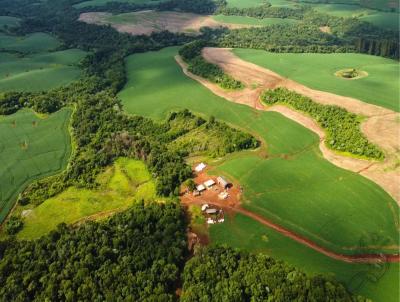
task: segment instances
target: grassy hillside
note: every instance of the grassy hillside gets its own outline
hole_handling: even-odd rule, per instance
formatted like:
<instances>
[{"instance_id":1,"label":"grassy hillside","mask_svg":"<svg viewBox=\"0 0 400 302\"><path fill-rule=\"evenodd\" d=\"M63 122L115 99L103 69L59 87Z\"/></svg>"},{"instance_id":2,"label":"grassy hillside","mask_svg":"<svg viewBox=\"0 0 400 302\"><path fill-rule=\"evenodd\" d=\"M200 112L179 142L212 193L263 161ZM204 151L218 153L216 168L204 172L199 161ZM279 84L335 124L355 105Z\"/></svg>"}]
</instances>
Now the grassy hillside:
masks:
<instances>
[{"instance_id":1,"label":"grassy hillside","mask_svg":"<svg viewBox=\"0 0 400 302\"><path fill-rule=\"evenodd\" d=\"M239 16L232 16L216 15L212 17L214 18L213 19L219 22L235 24L244 24L246 25L265 26L277 24L295 24L299 21L297 20L284 18L269 18L259 19L251 17Z\"/></svg>"},{"instance_id":2,"label":"grassy hillside","mask_svg":"<svg viewBox=\"0 0 400 302\"><path fill-rule=\"evenodd\" d=\"M71 109L64 109L45 118L40 118L29 110L22 110L15 114L8 116L0 116L0 223L5 217L13 206L18 193L28 184L35 179L61 171L66 165L70 152L70 136L67 129L71 112Z\"/></svg>"},{"instance_id":3,"label":"grassy hillside","mask_svg":"<svg viewBox=\"0 0 400 302\"><path fill-rule=\"evenodd\" d=\"M287 54L269 53L261 50L241 49L235 49L234 53L244 60L248 61L271 70L283 76L291 79L312 88L337 94L356 98L365 102L388 108L396 111L400 110L398 101L400 91L398 70L399 66L396 61L379 57L360 54ZM368 76L357 80L348 80L335 76L335 72L347 68L354 68L368 72Z\"/></svg>"},{"instance_id":4,"label":"grassy hillside","mask_svg":"<svg viewBox=\"0 0 400 302\"><path fill-rule=\"evenodd\" d=\"M55 38L45 33L34 33L23 37L19 36L13 36L7 35L0 33L0 51L16 51L24 53L35 53L53 50L60 45L59 41Z\"/></svg>"},{"instance_id":5,"label":"grassy hillside","mask_svg":"<svg viewBox=\"0 0 400 302\"><path fill-rule=\"evenodd\" d=\"M18 212L25 211L24 224L24 228L17 236L22 239L32 239L37 238L47 233L61 223L75 223L89 217L92 219L101 218L113 212L124 210L130 206L137 200L143 200L147 201L156 198L155 188L155 184L151 176L143 162L125 158L119 158L114 165L98 176L97 180L100 185L98 189L94 190L83 189L72 187L51 199L45 201L37 207L32 209L26 208L19 208Z\"/></svg>"},{"instance_id":6,"label":"grassy hillside","mask_svg":"<svg viewBox=\"0 0 400 302\"><path fill-rule=\"evenodd\" d=\"M276 113L256 111L248 107L228 102L214 95L201 85L185 76L175 62L173 57L177 52L177 48L169 48L161 51L135 55L128 58L127 63L129 80L125 88L120 94L126 111L160 119L164 118L171 110L186 108L208 116L213 115L217 118L253 133L267 143L268 157L261 157L251 152L242 153L228 158L218 169L224 174L237 178L245 188L245 203L246 207L311 238L321 244L346 253L352 252L341 248L344 246L357 248L361 237L369 238L370 234L378 233L379 244L398 244L398 231L395 226L398 213L398 206L383 190L371 182L357 175L335 167L323 159L318 148L319 138L308 130ZM303 267L312 264L314 254L302 249ZM333 271L326 263L316 263L315 271ZM298 251L288 248L287 252L293 257L298 257ZM252 230L245 233L250 237L256 230Z\"/></svg>"},{"instance_id":7,"label":"grassy hillside","mask_svg":"<svg viewBox=\"0 0 400 302\"><path fill-rule=\"evenodd\" d=\"M0 53L0 91L37 91L46 90L70 83L72 81L78 79L81 73L77 65L82 60L86 54L84 51L74 49L50 53L43 53L22 57L15 54L5 53Z\"/></svg>"},{"instance_id":8,"label":"grassy hillside","mask_svg":"<svg viewBox=\"0 0 400 302\"><path fill-rule=\"evenodd\" d=\"M257 253L261 252L270 255L275 258L281 259L298 267L300 267L309 274L322 274L332 275L345 284L349 290L365 296L371 299L375 302L397 302L397 298L400 294L400 290L398 285L400 281L399 268L399 264L372 265L366 264L350 264L335 260L325 256L288 238L282 236L268 228L249 218L240 214L236 214L233 218L228 215L225 216L225 223L212 226L209 231L211 243L216 244L228 244L229 246L246 249Z\"/></svg>"}]
</instances>

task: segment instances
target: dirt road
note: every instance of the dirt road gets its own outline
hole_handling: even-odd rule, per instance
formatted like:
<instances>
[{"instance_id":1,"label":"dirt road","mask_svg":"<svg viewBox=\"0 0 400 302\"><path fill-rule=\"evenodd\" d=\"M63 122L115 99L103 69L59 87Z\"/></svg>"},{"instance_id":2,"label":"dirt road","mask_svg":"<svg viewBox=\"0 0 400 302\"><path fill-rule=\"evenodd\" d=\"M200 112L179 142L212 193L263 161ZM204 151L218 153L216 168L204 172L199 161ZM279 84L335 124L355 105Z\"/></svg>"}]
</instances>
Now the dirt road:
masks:
<instances>
[{"instance_id":1,"label":"dirt road","mask_svg":"<svg viewBox=\"0 0 400 302\"><path fill-rule=\"evenodd\" d=\"M333 259L334 259L350 263L370 263L393 262L400 262L400 255L396 254L371 254L351 255L347 255L336 253L318 245L314 242L281 226L272 222L265 218L243 208L239 205L231 206L222 201L212 203L223 209L226 212L238 213L246 216L278 232L283 235L292 239L312 249ZM189 195L181 199L183 205L188 205L195 204L200 206L205 203L201 198L197 198Z\"/></svg>"},{"instance_id":2,"label":"dirt road","mask_svg":"<svg viewBox=\"0 0 400 302\"><path fill-rule=\"evenodd\" d=\"M400 157L400 114L385 108L369 104L353 98L345 97L326 92L311 89L294 81L285 78L269 70L242 60L235 56L229 49L213 48L204 48L203 55L206 60L219 65L224 71L245 84L246 88L239 91L226 91L218 86L188 72L185 64L177 56L176 60L186 75L196 80L219 96L233 102L248 105L258 110L275 111L299 123L317 134L320 138L320 150L326 159L337 166L360 174L377 183L400 204L400 167L399 163ZM309 97L320 104L336 105L344 108L349 111L367 117L360 128L370 141L378 145L385 153L386 158L384 162L369 161L343 156L327 148L325 144L325 132L314 120L302 113L281 105L266 107L260 103L259 98L262 90L283 87Z\"/></svg>"}]
</instances>

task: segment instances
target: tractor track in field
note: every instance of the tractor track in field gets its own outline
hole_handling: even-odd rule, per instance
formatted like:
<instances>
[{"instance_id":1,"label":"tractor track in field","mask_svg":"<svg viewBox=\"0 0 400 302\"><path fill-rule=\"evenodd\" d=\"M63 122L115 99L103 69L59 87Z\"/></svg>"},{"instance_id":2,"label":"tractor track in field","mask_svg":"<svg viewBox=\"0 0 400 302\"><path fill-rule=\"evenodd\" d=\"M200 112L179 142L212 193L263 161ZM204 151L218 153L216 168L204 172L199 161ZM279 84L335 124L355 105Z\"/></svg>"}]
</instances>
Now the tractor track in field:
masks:
<instances>
[{"instance_id":1,"label":"tractor track in field","mask_svg":"<svg viewBox=\"0 0 400 302\"><path fill-rule=\"evenodd\" d=\"M174 57L187 76L197 81L217 95L229 101L246 105L261 111L272 111L277 112L309 129L318 135L320 139L319 147L325 159L339 167L359 174L371 180L380 186L400 204L400 167L398 163L400 156L400 114L385 108L366 103L353 98L345 97L326 92L314 90L279 75L269 70L243 60L234 55L229 49L217 48L204 48L203 53L204 58L209 62L219 65L225 72L246 85L244 89L237 91L228 91L208 81L189 72L186 65L179 56ZM361 131L371 142L377 145L384 151L386 158L383 162L365 160L342 155L328 148L325 143L326 135L324 130L318 125L316 121L305 114L282 105L276 105L269 107L264 106L260 101L260 94L267 89L273 89L279 87L283 87L309 97L319 103L327 105L336 105L342 107L350 112L366 117L361 126Z\"/></svg>"},{"instance_id":2,"label":"tractor track in field","mask_svg":"<svg viewBox=\"0 0 400 302\"><path fill-rule=\"evenodd\" d=\"M210 205L216 205L228 213L231 212L244 215L281 234L326 256L333 259L343 261L349 263L395 263L400 262L400 254L368 254L348 255L337 253L319 245L303 236L289 230L255 213L243 208L238 204L234 206L227 205L224 201L219 202L213 201ZM206 202L193 196L187 196L181 200L184 205L202 205Z\"/></svg>"}]
</instances>

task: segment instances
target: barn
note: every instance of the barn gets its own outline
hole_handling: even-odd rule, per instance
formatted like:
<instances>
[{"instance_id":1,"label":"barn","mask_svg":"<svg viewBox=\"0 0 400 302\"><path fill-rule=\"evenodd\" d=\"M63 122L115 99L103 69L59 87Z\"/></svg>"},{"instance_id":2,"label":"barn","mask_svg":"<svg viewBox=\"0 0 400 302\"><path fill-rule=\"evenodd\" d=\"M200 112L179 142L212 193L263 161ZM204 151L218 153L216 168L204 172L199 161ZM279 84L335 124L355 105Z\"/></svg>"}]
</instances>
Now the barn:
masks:
<instances>
[{"instance_id":1,"label":"barn","mask_svg":"<svg viewBox=\"0 0 400 302\"><path fill-rule=\"evenodd\" d=\"M225 189L229 187L230 183L222 176L218 176L217 179L217 183L222 187Z\"/></svg>"}]
</instances>

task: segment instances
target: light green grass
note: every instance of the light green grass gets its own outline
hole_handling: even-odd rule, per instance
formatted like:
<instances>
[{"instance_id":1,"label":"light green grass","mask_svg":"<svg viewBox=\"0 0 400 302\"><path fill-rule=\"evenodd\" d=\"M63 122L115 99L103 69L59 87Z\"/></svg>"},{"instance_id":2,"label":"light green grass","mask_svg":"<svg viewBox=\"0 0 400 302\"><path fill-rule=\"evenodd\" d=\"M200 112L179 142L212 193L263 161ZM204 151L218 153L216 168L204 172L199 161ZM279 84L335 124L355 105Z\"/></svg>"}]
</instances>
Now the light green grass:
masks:
<instances>
[{"instance_id":1,"label":"light green grass","mask_svg":"<svg viewBox=\"0 0 400 302\"><path fill-rule=\"evenodd\" d=\"M8 16L0 16L0 29L5 28L14 28L19 26L20 20L19 18Z\"/></svg>"},{"instance_id":2,"label":"light green grass","mask_svg":"<svg viewBox=\"0 0 400 302\"><path fill-rule=\"evenodd\" d=\"M318 147L319 142L318 137L308 130L276 113L256 111L249 107L229 102L214 95L201 85L185 76L173 58L178 48L168 48L161 51L134 55L127 58L128 83L120 94L125 110L131 113L143 115L158 119L165 118L169 111L185 108L206 116L212 115L232 125L250 132L266 142L269 155L265 158L252 151L232 155L223 161L215 172L240 180L245 189L244 201L247 207L302 234L312 237L320 244L345 253L352 251L341 249L341 246L357 247L362 237L369 238L371 233L379 233L379 240L388 239L384 244L398 243L399 234L395 226L398 215L398 206L385 192L372 182L358 175L338 168L323 159ZM285 253L291 257L288 261L297 257L303 259L300 263L291 262L304 268L311 267L317 272L331 271L341 273L342 268L335 268L337 263L314 262L315 253L306 249L292 249L292 245L284 243L280 246L270 247L278 258L281 251L286 248ZM251 237L259 231L255 228L243 228L243 236ZM384 291L389 289L383 286L378 289ZM394 295L393 290L386 295ZM281 158L284 153L286 159ZM393 206L394 213L390 212Z\"/></svg>"},{"instance_id":3,"label":"light green grass","mask_svg":"<svg viewBox=\"0 0 400 302\"><path fill-rule=\"evenodd\" d=\"M24 227L17 237L21 239L32 239L37 238L56 228L57 224L64 223L71 224L79 221L92 215L98 215L90 218L101 218L103 214L110 212L123 210L132 205L135 201L142 200L148 201L156 198L155 188L155 184L144 163L140 161L124 158L119 158L114 165L98 176L99 188L95 190L91 190L71 187L53 198L47 200L37 207L26 211L28 213L24 218Z\"/></svg>"},{"instance_id":4,"label":"light green grass","mask_svg":"<svg viewBox=\"0 0 400 302\"><path fill-rule=\"evenodd\" d=\"M93 7L99 6L103 6L105 5L109 2L118 2L125 3L140 4L144 4L148 3L153 4L158 4L156 3L167 1L165 0L93 0L89 1L84 1L73 6L78 9L88 7L94 6Z\"/></svg>"},{"instance_id":5,"label":"light green grass","mask_svg":"<svg viewBox=\"0 0 400 302\"><path fill-rule=\"evenodd\" d=\"M240 16L232 16L216 15L212 17L216 21L224 23L235 24L253 25L258 26L265 26L277 24L297 24L298 20L283 18L269 18L259 19L250 17Z\"/></svg>"},{"instance_id":6,"label":"light green grass","mask_svg":"<svg viewBox=\"0 0 400 302\"><path fill-rule=\"evenodd\" d=\"M400 294L399 285L399 264L394 263L385 265L378 266L365 264L351 264L335 260L321 254L305 246L279 234L251 219L245 216L239 214L232 218L226 214L224 224L212 225L209 231L212 244L223 244L256 252L260 252L285 261L295 266L300 267L309 274L321 274L332 275L340 281L343 282L348 289L355 293L363 295L371 299L375 302L397 302Z\"/></svg>"},{"instance_id":7,"label":"light green grass","mask_svg":"<svg viewBox=\"0 0 400 302\"><path fill-rule=\"evenodd\" d=\"M240 49L235 49L234 53L244 60L248 61L271 70L283 76L294 80L311 88L351 97L359 99L365 102L373 104L397 111L399 111L399 63L393 60L380 57L360 54L296 54L286 53L282 54L266 52L262 50ZM347 68L353 68L367 72L369 76L356 80L350 80L341 78L335 76L335 72Z\"/></svg>"},{"instance_id":8,"label":"light green grass","mask_svg":"<svg viewBox=\"0 0 400 302\"><path fill-rule=\"evenodd\" d=\"M0 50L11 51L16 51L24 53L35 53L53 50L60 45L59 41L55 38L45 33L34 33L23 37L19 36L13 36L7 35L0 33Z\"/></svg>"},{"instance_id":9,"label":"light green grass","mask_svg":"<svg viewBox=\"0 0 400 302\"><path fill-rule=\"evenodd\" d=\"M82 60L86 54L84 51L74 49L56 52L36 54L31 56L19 57L18 55L0 52L0 92L9 91L40 91L55 88L67 84L80 77L81 72L77 65Z\"/></svg>"},{"instance_id":10,"label":"light green grass","mask_svg":"<svg viewBox=\"0 0 400 302\"><path fill-rule=\"evenodd\" d=\"M71 113L71 109L63 109L58 112L53 114L46 118L39 118L31 110L22 110L15 114L8 116L0 116L0 223L5 217L13 206L16 198L19 193L24 187L35 179L58 172L65 168L68 159L70 154L70 136L67 129Z\"/></svg>"}]
</instances>

